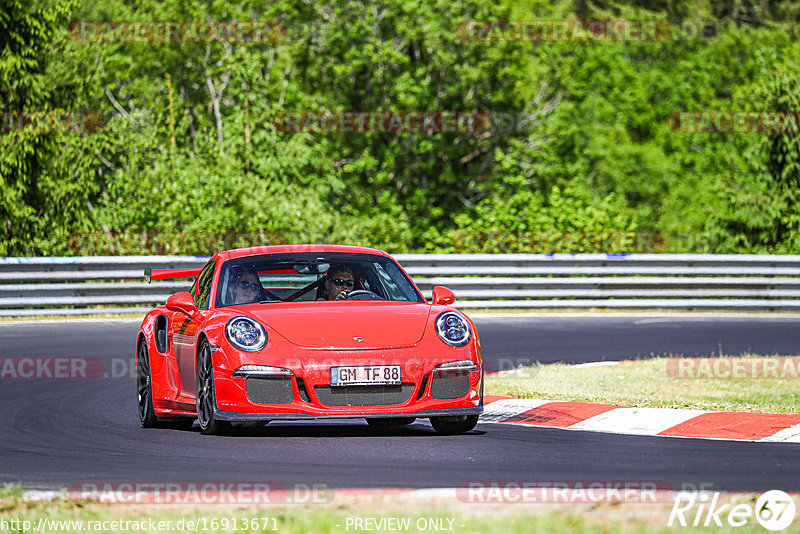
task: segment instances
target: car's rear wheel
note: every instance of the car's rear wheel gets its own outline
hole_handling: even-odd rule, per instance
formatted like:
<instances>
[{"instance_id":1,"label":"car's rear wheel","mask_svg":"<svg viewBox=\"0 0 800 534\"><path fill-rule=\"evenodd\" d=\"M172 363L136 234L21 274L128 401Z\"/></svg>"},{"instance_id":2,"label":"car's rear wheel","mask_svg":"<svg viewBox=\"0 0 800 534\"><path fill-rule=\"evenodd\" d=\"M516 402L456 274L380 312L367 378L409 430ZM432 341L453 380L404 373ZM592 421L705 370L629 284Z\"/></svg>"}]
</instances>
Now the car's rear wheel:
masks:
<instances>
[{"instance_id":1,"label":"car's rear wheel","mask_svg":"<svg viewBox=\"0 0 800 534\"><path fill-rule=\"evenodd\" d=\"M367 422L369 426L378 429L387 429L411 424L417 419L414 417L390 417L388 418L367 418Z\"/></svg>"},{"instance_id":2,"label":"car's rear wheel","mask_svg":"<svg viewBox=\"0 0 800 534\"><path fill-rule=\"evenodd\" d=\"M210 348L208 343L205 339L201 342L198 354L197 368L196 375L196 401L198 420L201 430L205 434L218 434L230 429L230 423L226 421L222 421L217 419L214 412L216 404L213 374L213 365Z\"/></svg>"},{"instance_id":3,"label":"car's rear wheel","mask_svg":"<svg viewBox=\"0 0 800 534\"><path fill-rule=\"evenodd\" d=\"M467 432L475 428L478 421L479 415L473 415L430 417L431 424L438 433L448 435L459 434Z\"/></svg>"},{"instance_id":4,"label":"car's rear wheel","mask_svg":"<svg viewBox=\"0 0 800 534\"><path fill-rule=\"evenodd\" d=\"M146 343L143 340L139 345L137 363L137 386L139 419L142 427L147 428L155 427L158 423L158 419L154 411L149 356Z\"/></svg>"}]
</instances>

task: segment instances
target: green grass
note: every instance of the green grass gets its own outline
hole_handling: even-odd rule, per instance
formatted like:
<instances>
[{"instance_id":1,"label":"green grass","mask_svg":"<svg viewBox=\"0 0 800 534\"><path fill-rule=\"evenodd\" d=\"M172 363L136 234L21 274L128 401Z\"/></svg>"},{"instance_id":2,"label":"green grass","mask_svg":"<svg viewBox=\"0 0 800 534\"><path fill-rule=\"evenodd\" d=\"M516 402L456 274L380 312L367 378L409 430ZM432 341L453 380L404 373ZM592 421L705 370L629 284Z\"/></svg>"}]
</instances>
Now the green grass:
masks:
<instances>
[{"instance_id":1,"label":"green grass","mask_svg":"<svg viewBox=\"0 0 800 534\"><path fill-rule=\"evenodd\" d=\"M653 359L621 362L616 365L597 367L580 367L564 364L541 365L522 368L486 377L485 394L516 397L588 402L637 407L662 407L730 411L800 414L800 378L768 379L676 378L667 369L669 358L662 357ZM762 356L748 355L731 359L745 362ZM785 357L772 356L782 362Z\"/></svg>"},{"instance_id":2,"label":"green grass","mask_svg":"<svg viewBox=\"0 0 800 534\"><path fill-rule=\"evenodd\" d=\"M17 484L4 484L0 489L0 501L11 500L21 498L23 494L23 489L21 485Z\"/></svg>"},{"instance_id":3,"label":"green grass","mask_svg":"<svg viewBox=\"0 0 800 534\"><path fill-rule=\"evenodd\" d=\"M348 527L348 518L382 518L409 519L411 527L398 532L418 533L437 531L416 528L418 519L432 518L453 520L451 532L456 534L495 533L519 534L537 532L641 533L686 532L686 527L666 527L672 506L671 502L652 504L628 503L614 504L471 504L460 502L424 499L408 501L387 496L371 500L336 499L333 503L322 505L253 507L207 506L203 508L165 505L114 505L74 501L64 498L43 502L27 502L16 496L0 496L0 522L14 520L31 522L27 531L33 532L40 519L46 516L49 521L72 520L84 521L83 530L79 527L63 525L55 531L60 533L87 532L87 521L171 521L170 526L139 529L127 525L91 530L98 532L178 532L178 522L184 520L183 531L193 531L185 525L188 520L198 522L204 527L197 530L204 532L274 532L322 534L342 534L367 531ZM764 529L751 519L746 527L712 527L698 530L712 532L763 533ZM755 503L756 495L732 495L723 498L741 502ZM258 518L258 528L243 529L244 518L250 520ZM785 532L800 532L796 520ZM4 530L15 532L13 526ZM234 530L234 518L238 521ZM692 532L699 529L688 527Z\"/></svg>"}]
</instances>

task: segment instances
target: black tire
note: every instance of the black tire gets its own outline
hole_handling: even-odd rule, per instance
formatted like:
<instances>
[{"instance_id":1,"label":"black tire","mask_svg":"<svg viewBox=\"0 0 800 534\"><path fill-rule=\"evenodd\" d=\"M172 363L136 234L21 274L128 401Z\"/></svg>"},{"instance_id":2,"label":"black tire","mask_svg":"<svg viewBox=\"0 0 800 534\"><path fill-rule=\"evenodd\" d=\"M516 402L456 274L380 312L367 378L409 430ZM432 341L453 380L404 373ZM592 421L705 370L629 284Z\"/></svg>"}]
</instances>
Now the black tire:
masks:
<instances>
[{"instance_id":1,"label":"black tire","mask_svg":"<svg viewBox=\"0 0 800 534\"><path fill-rule=\"evenodd\" d=\"M479 415L471 415L448 417L430 417L431 426L440 434L449 435L459 434L471 431L476 425L478 421Z\"/></svg>"},{"instance_id":2,"label":"black tire","mask_svg":"<svg viewBox=\"0 0 800 534\"><path fill-rule=\"evenodd\" d=\"M139 420L143 428L169 428L187 430L192 428L194 419L189 417L184 417L164 418L156 416L153 404L152 381L150 369L149 355L146 343L142 342L139 346L137 362L137 389Z\"/></svg>"},{"instance_id":3,"label":"black tire","mask_svg":"<svg viewBox=\"0 0 800 534\"><path fill-rule=\"evenodd\" d=\"M146 343L143 341L139 344L137 362L137 385L138 407L139 419L142 427L147 428L152 428L157 426L159 421L154 411L149 356Z\"/></svg>"},{"instance_id":4,"label":"black tire","mask_svg":"<svg viewBox=\"0 0 800 534\"><path fill-rule=\"evenodd\" d=\"M230 422L218 420L213 412L216 407L215 390L213 376L213 365L211 351L208 342L204 339L201 343L198 352L196 371L196 398L197 416L201 431L205 434L222 434L231 428Z\"/></svg>"},{"instance_id":5,"label":"black tire","mask_svg":"<svg viewBox=\"0 0 800 534\"><path fill-rule=\"evenodd\" d=\"M367 422L370 427L378 429L390 429L411 424L417 419L414 417L390 417L388 418L366 418Z\"/></svg>"}]
</instances>

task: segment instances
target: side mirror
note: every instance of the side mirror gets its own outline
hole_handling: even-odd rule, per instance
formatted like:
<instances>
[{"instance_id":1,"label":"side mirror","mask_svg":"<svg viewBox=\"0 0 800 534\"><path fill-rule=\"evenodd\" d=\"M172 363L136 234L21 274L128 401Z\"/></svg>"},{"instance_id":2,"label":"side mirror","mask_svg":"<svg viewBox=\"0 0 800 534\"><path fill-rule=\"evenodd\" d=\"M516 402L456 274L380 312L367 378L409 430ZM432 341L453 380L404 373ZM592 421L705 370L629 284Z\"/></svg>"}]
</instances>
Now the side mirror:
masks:
<instances>
[{"instance_id":1,"label":"side mirror","mask_svg":"<svg viewBox=\"0 0 800 534\"><path fill-rule=\"evenodd\" d=\"M192 318L198 311L192 295L188 292L180 292L170 296L165 303L168 310L182 312Z\"/></svg>"},{"instance_id":2,"label":"side mirror","mask_svg":"<svg viewBox=\"0 0 800 534\"><path fill-rule=\"evenodd\" d=\"M449 305L455 302L456 298L455 294L449 289L443 286L435 286L432 290L432 301L434 305Z\"/></svg>"}]
</instances>

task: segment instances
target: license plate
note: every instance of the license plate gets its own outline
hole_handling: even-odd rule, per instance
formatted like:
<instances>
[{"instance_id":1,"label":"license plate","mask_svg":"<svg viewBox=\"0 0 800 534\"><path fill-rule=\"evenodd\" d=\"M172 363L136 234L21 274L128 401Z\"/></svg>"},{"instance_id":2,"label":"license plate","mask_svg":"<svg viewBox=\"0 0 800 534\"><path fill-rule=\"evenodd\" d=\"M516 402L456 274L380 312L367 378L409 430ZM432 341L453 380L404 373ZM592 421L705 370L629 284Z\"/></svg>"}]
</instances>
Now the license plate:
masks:
<instances>
[{"instance_id":1,"label":"license plate","mask_svg":"<svg viewBox=\"0 0 800 534\"><path fill-rule=\"evenodd\" d=\"M378 365L374 366L347 366L333 367L330 369L331 375L331 386L368 385L397 385L401 384L399 365Z\"/></svg>"}]
</instances>

